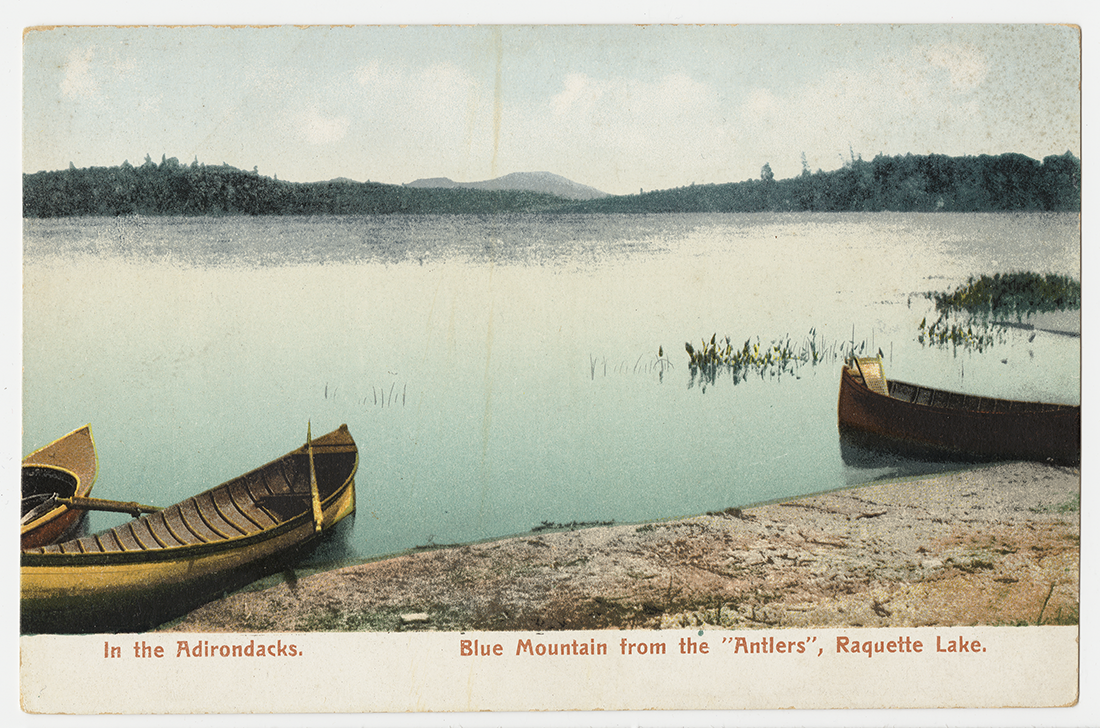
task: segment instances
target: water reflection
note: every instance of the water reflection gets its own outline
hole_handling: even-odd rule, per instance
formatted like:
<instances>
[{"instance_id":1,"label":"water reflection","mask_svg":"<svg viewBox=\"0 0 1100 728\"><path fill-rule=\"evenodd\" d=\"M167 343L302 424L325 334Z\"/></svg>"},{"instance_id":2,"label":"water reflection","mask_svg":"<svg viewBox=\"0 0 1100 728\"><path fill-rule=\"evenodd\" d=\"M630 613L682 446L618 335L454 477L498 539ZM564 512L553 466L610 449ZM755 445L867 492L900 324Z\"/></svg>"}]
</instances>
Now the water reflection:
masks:
<instances>
[{"instance_id":1,"label":"water reflection","mask_svg":"<svg viewBox=\"0 0 1100 728\"><path fill-rule=\"evenodd\" d=\"M846 428L839 428L839 452L844 465L846 483L850 486L886 479L925 476L959 469L975 462L971 460L945 458L941 454L921 451L910 446L904 446Z\"/></svg>"}]
</instances>

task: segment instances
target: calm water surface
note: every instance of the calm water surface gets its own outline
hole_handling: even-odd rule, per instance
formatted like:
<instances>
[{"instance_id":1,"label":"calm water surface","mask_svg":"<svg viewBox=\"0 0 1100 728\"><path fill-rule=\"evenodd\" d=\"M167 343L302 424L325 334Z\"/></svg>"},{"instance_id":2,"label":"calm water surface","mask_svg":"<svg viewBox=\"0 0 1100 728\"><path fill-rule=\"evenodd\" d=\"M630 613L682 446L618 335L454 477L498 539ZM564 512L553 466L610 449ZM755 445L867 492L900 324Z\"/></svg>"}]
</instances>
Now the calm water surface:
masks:
<instances>
[{"instance_id":1,"label":"calm water surface","mask_svg":"<svg viewBox=\"0 0 1100 728\"><path fill-rule=\"evenodd\" d=\"M883 353L888 377L1013 399L1080 402L1080 338L1000 327L983 352L918 344L917 324L935 317L923 292L952 289L974 274L1028 270L1080 276L1080 238L1077 215L877 214L89 219L26 220L24 243L24 453L90 421L100 454L96 496L167 505L258 466L302 444L308 421L317 434L347 422L360 447L357 517L345 539L315 559L363 559L424 544L460 542L525 532L544 522L649 521L830 489L898 473L896 463L844 464L835 431L839 360L739 382L721 374L712 384L691 379L683 342L727 336L735 343L788 339L799 349L811 339L833 353L853 342ZM1081 330L1076 311L1039 327ZM113 525L125 517L95 513L92 529Z\"/></svg>"}]
</instances>

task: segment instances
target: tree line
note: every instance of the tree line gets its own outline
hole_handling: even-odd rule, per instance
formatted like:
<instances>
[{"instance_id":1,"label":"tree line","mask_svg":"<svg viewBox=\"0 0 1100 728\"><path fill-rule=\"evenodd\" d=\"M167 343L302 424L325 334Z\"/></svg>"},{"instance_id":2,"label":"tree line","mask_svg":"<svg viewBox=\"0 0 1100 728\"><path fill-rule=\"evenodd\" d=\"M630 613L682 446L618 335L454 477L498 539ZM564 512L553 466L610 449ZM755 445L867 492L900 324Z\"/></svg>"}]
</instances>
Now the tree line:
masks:
<instances>
[{"instance_id":1,"label":"tree line","mask_svg":"<svg viewBox=\"0 0 1100 728\"><path fill-rule=\"evenodd\" d=\"M809 211L818 212L895 211L917 212L1080 211L1081 160L1069 153L1046 157L1042 162L1017 154L953 157L938 155L877 156L869 162L855 156L838 171L810 173L805 164L801 176L777 181L766 163L759 179L734 183L698 185L591 201L582 206L590 212L750 212Z\"/></svg>"},{"instance_id":2,"label":"tree line","mask_svg":"<svg viewBox=\"0 0 1100 728\"><path fill-rule=\"evenodd\" d=\"M1069 152L1040 161L1018 154L953 157L938 155L877 156L869 162L855 156L839 170L811 173L805 164L801 176L777 181L766 163L759 178L735 183L698 185L576 202L550 194L524 191L456 188L413 188L400 185L342 180L313 183L291 183L226 165L180 164L176 158L163 158L158 165L147 156L142 166L94 167L23 175L23 217L142 215L301 215L358 214L480 214L509 212L642 213L646 212L891 211L989 212L994 211L1080 211L1081 161Z\"/></svg>"},{"instance_id":3,"label":"tree line","mask_svg":"<svg viewBox=\"0 0 1100 728\"><path fill-rule=\"evenodd\" d=\"M511 190L420 189L388 184L342 180L313 183L292 183L223 165L213 166L202 164L181 165L176 158L166 158L158 165L146 157L146 163L137 167L125 162L119 167L95 167L29 174L23 176L23 216L30 217L145 215L294 215L435 213L487 213L540 210L556 206L563 200L553 195Z\"/></svg>"}]
</instances>

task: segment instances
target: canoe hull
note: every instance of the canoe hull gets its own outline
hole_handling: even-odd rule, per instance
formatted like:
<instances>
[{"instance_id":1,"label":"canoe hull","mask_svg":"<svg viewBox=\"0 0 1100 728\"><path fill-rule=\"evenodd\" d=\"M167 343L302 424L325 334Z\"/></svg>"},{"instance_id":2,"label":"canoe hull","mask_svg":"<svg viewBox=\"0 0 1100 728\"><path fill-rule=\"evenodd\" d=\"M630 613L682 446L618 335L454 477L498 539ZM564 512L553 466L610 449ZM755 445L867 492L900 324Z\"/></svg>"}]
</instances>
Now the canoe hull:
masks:
<instances>
[{"instance_id":1,"label":"canoe hull","mask_svg":"<svg viewBox=\"0 0 1100 728\"><path fill-rule=\"evenodd\" d=\"M842 369L838 406L838 425L842 439L860 446L930 459L1003 460L1031 460L1076 465L1080 460L1080 407L994 400L924 388L903 382L890 382L891 396L881 395L865 386L858 374L845 365ZM906 401L898 398L902 393L920 401Z\"/></svg>"},{"instance_id":2,"label":"canoe hull","mask_svg":"<svg viewBox=\"0 0 1100 728\"><path fill-rule=\"evenodd\" d=\"M162 524L176 506L97 535L21 554L21 631L26 632L66 633L144 631L177 617L206 602L272 572L286 568L331 534L336 525L355 512L355 474L359 457L345 427L327 437L334 455L325 456L323 444L317 456L318 471L340 478L320 495L322 529L317 530L311 508L301 505L302 498L294 497L296 511L281 521L248 534L171 547L121 549L127 542L110 535L123 531L149 534L153 531L136 529L138 524L159 519ZM256 470L179 504L213 503L231 488L242 488L241 481L251 479L254 483L274 473L281 478L284 462L294 461L301 472L301 449ZM89 546L107 543L112 550L90 552ZM347 438L332 445L333 435L341 434ZM340 462L335 469L325 458Z\"/></svg>"},{"instance_id":3,"label":"canoe hull","mask_svg":"<svg viewBox=\"0 0 1100 728\"><path fill-rule=\"evenodd\" d=\"M90 426L86 425L33 452L22 460L23 497L47 490L49 481L59 485L60 495L67 497L88 497L98 474L98 460ZM70 537L78 531L83 524L86 511L59 505L21 527L21 549L32 548L56 542Z\"/></svg>"}]
</instances>

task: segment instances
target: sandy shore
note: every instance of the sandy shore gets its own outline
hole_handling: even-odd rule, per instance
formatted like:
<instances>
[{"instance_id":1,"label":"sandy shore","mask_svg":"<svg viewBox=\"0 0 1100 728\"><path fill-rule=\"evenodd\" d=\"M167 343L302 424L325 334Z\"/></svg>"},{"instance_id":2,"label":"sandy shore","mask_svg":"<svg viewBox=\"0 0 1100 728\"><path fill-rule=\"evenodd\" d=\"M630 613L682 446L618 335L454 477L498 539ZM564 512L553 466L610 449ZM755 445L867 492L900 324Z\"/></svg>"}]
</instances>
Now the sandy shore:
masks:
<instances>
[{"instance_id":1,"label":"sandy shore","mask_svg":"<svg viewBox=\"0 0 1100 728\"><path fill-rule=\"evenodd\" d=\"M1080 522L1080 470L1030 463L1010 463L918 479L873 484L785 502L665 522L536 533L492 542L421 551L299 578L290 575L274 587L235 594L202 607L167 629L178 631L532 630L706 626L711 628L1077 624L1079 606Z\"/></svg>"}]
</instances>

